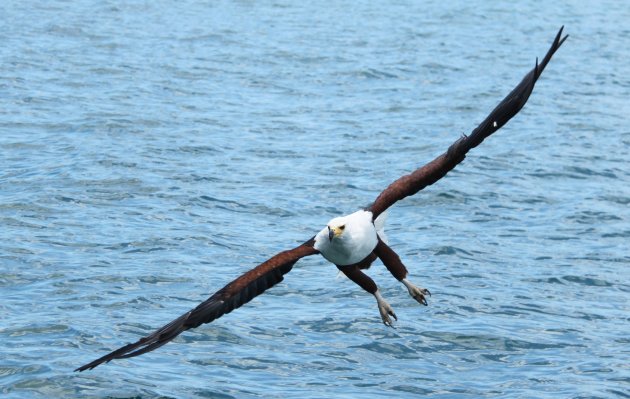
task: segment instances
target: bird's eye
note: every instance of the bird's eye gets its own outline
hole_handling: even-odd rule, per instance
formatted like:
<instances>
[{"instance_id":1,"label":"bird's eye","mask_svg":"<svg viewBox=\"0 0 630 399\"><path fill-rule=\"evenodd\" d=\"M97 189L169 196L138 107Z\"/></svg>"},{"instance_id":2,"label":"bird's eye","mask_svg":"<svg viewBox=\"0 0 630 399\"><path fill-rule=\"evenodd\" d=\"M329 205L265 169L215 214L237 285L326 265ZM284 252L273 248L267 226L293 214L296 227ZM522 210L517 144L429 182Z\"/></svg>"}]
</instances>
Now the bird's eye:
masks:
<instances>
[{"instance_id":1,"label":"bird's eye","mask_svg":"<svg viewBox=\"0 0 630 399\"><path fill-rule=\"evenodd\" d=\"M344 230L345 229L345 225L343 225L339 226L339 228L340 230Z\"/></svg>"}]
</instances>

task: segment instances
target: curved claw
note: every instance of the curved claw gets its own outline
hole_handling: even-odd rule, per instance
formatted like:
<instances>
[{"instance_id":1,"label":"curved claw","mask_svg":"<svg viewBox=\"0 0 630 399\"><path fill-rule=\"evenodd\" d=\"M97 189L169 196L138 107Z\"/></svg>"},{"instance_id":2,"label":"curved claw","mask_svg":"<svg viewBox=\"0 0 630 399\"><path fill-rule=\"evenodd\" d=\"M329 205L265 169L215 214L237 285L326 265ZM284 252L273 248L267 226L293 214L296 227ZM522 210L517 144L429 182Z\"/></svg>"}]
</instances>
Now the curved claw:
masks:
<instances>
[{"instance_id":1,"label":"curved claw","mask_svg":"<svg viewBox=\"0 0 630 399\"><path fill-rule=\"evenodd\" d=\"M381 316L384 324L389 327L394 328L395 328L391 319L389 316L391 315L394 319L396 321L397 321L397 317L395 313L390 309L385 314L381 313Z\"/></svg>"},{"instance_id":2,"label":"curved claw","mask_svg":"<svg viewBox=\"0 0 630 399\"><path fill-rule=\"evenodd\" d=\"M416 300L416 301L425 306L429 306L425 296L432 296L429 290L424 288L418 287L406 280L403 281L409 292L410 296Z\"/></svg>"},{"instance_id":3,"label":"curved claw","mask_svg":"<svg viewBox=\"0 0 630 399\"><path fill-rule=\"evenodd\" d=\"M395 321L397 321L397 317L389 303L383 299L379 294L377 297L377 302L380 314L383 322L386 326L394 328L394 326L390 316L394 318Z\"/></svg>"},{"instance_id":4,"label":"curved claw","mask_svg":"<svg viewBox=\"0 0 630 399\"><path fill-rule=\"evenodd\" d=\"M423 295L417 295L413 297L413 298L421 304L425 306L428 306L428 303L426 299Z\"/></svg>"}]
</instances>

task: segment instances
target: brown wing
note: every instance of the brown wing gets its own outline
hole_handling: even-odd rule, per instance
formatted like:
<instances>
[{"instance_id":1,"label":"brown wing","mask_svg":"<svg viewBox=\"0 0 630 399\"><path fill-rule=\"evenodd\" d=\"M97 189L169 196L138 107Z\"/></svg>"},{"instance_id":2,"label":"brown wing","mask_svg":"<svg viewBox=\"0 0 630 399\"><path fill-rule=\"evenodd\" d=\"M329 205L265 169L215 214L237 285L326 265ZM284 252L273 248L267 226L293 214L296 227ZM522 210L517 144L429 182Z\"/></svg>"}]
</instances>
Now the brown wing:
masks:
<instances>
[{"instance_id":1,"label":"brown wing","mask_svg":"<svg viewBox=\"0 0 630 399\"><path fill-rule=\"evenodd\" d=\"M296 248L278 254L237 278L193 309L149 335L133 343L122 347L104 356L78 368L74 371L82 371L87 370L114 359L134 357L153 350L167 343L186 330L197 327L202 324L208 323L241 306L283 280L283 276L290 271L295 263L301 258L319 253L314 247L314 237Z\"/></svg>"},{"instance_id":2,"label":"brown wing","mask_svg":"<svg viewBox=\"0 0 630 399\"><path fill-rule=\"evenodd\" d=\"M477 146L487 137L505 125L513 116L517 114L527 101L537 80L553 55L569 35L562 37L563 26L559 31L551 47L539 65L537 58L535 66L512 91L508 94L488 116L469 136L464 135L449 147L447 151L429 163L411 173L400 178L388 186L367 209L373 213L373 220L397 201L409 196L413 195L427 186L434 183L443 177L458 164L463 161L468 151Z\"/></svg>"}]
</instances>

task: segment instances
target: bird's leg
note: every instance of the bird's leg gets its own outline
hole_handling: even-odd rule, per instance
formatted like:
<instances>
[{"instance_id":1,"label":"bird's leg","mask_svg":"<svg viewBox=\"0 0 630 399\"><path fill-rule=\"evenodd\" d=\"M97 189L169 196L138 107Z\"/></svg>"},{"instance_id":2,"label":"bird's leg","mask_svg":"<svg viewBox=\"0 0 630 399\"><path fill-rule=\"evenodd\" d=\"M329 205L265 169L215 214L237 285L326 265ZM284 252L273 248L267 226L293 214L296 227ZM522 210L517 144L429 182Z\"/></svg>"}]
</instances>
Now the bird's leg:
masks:
<instances>
[{"instance_id":1,"label":"bird's leg","mask_svg":"<svg viewBox=\"0 0 630 399\"><path fill-rule=\"evenodd\" d=\"M373 295L376 299L380 314L383 322L386 326L393 327L393 323L390 317L391 316L397 321L397 317L389 303L380 295L377 285L372 279L360 270L359 266L356 263L355 265L341 266L337 265L337 268L345 274L348 278Z\"/></svg>"},{"instance_id":2,"label":"bird's leg","mask_svg":"<svg viewBox=\"0 0 630 399\"><path fill-rule=\"evenodd\" d=\"M409 293L415 300L424 305L427 306L426 295L430 296L430 291L422 287L418 287L413 284L407 279L408 271L396 253L384 242L378 237L378 243L374 251L394 277L405 285Z\"/></svg>"},{"instance_id":3,"label":"bird's leg","mask_svg":"<svg viewBox=\"0 0 630 399\"><path fill-rule=\"evenodd\" d=\"M389 316L392 316L397 322L397 317L389 303L382 297L378 290L374 293L375 299L376 297L378 307L382 320L385 325L393 328L393 322Z\"/></svg>"}]
</instances>

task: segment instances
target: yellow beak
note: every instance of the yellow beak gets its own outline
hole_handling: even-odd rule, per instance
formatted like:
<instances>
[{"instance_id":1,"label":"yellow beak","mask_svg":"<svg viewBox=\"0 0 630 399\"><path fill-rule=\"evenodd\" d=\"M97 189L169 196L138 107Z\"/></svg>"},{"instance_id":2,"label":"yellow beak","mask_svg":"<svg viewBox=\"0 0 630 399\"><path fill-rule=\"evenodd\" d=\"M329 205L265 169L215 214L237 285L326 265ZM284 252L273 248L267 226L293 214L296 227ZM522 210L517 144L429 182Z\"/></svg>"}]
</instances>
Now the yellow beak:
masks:
<instances>
[{"instance_id":1,"label":"yellow beak","mask_svg":"<svg viewBox=\"0 0 630 399\"><path fill-rule=\"evenodd\" d=\"M340 228L336 227L332 227L328 226L328 233L329 241L332 241L333 238L336 237L340 235L342 231Z\"/></svg>"}]
</instances>

